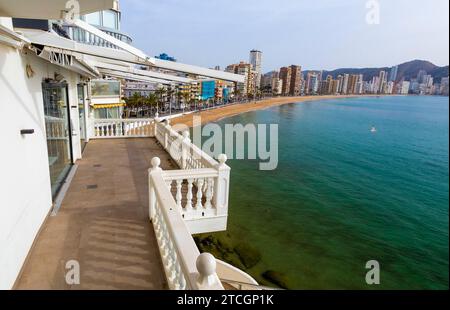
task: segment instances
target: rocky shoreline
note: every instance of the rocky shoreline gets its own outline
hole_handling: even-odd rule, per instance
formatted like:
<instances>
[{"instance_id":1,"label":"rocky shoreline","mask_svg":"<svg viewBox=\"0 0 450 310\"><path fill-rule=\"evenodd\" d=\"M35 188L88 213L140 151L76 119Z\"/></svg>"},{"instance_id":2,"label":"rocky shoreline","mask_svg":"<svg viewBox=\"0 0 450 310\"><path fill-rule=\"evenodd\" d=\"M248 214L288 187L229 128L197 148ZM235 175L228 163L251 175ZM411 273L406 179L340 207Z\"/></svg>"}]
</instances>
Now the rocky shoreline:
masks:
<instances>
[{"instance_id":1,"label":"rocky shoreline","mask_svg":"<svg viewBox=\"0 0 450 310\"><path fill-rule=\"evenodd\" d=\"M234 266L235 267L240 269L254 277L260 284L268 286L277 287L283 289L290 289L289 281L284 274L273 270L267 270L261 273L255 272L255 268L261 263L262 257L261 253L244 240L236 242L229 233L217 233L215 234L204 234L194 236L194 239L200 251L201 252L209 252L217 258Z\"/></svg>"}]
</instances>

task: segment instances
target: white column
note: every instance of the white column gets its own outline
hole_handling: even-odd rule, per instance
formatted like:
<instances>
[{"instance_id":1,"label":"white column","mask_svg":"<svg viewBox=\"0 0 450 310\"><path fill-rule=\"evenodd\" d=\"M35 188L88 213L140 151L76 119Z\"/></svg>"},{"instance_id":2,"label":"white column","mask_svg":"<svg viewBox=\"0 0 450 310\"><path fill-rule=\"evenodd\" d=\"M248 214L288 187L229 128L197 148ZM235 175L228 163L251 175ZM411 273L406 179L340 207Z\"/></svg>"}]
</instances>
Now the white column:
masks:
<instances>
[{"instance_id":1,"label":"white column","mask_svg":"<svg viewBox=\"0 0 450 310\"><path fill-rule=\"evenodd\" d=\"M218 173L218 177L215 183L214 198L214 205L217 211L217 215L227 215L228 213L229 194L230 178L230 167L226 166L227 157L224 153L218 156L219 164L217 167Z\"/></svg>"}]
</instances>

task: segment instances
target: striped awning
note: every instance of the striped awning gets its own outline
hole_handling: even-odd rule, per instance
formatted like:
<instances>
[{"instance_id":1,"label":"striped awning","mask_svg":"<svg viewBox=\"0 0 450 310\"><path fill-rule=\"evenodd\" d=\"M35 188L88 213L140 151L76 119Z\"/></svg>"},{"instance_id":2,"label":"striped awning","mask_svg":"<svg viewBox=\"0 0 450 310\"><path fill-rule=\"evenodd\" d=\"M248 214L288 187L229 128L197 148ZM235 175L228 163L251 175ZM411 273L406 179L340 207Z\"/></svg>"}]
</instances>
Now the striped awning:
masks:
<instances>
[{"instance_id":1,"label":"striped awning","mask_svg":"<svg viewBox=\"0 0 450 310\"><path fill-rule=\"evenodd\" d=\"M123 107L127 105L123 103L118 103L116 104L98 104L92 105L93 109L97 109L110 108Z\"/></svg>"}]
</instances>

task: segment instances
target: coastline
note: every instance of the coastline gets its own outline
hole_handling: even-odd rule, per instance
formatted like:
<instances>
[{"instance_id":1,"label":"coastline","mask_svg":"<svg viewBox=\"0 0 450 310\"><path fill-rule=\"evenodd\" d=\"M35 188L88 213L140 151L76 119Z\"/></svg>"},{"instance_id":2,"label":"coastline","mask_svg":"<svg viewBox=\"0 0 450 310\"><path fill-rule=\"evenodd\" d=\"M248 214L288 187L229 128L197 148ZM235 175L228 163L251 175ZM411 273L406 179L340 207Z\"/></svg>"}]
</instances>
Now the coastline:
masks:
<instances>
[{"instance_id":1,"label":"coastline","mask_svg":"<svg viewBox=\"0 0 450 310\"><path fill-rule=\"evenodd\" d=\"M193 127L193 116L200 116L203 124L214 122L227 118L249 112L267 109L268 108L287 104L305 102L338 99L356 98L367 97L375 97L388 96L386 95L327 95L323 96L310 96L288 97L280 97L260 100L255 102L254 101L246 103L235 104L195 113L182 115L172 119L171 120L172 125L181 124L185 125L189 127Z\"/></svg>"},{"instance_id":2,"label":"coastline","mask_svg":"<svg viewBox=\"0 0 450 310\"><path fill-rule=\"evenodd\" d=\"M237 170L244 171L241 175L235 174L233 179L235 191L233 197L250 196L251 198L243 200L237 198L232 209L230 208L230 219L232 223L226 232L221 232L198 235L194 238L200 251L211 253L217 258L230 264L250 274L259 284L271 287L287 289L314 289L318 287L325 287L329 289L338 289L344 287L350 289L359 289L364 288L351 281L350 275L358 275L358 270L349 269L344 272L341 270L337 278L332 268L326 270L331 270L326 276L332 279L339 279L335 282L320 282L315 275L321 272L320 268L314 267L316 256L318 261L322 259L330 263L339 262L345 253L360 253L364 258L365 252L359 252L359 245L346 237L351 236L360 236L361 231L369 234L378 237L369 242L382 242L384 237L382 233L378 235L379 227L373 226L356 225L351 231L346 231L342 235L336 234L337 239L342 238L338 247L334 247L334 242L324 242L320 236L327 236L322 228L315 230L322 225L311 225L307 228L306 223L323 223L330 220L346 224L346 220L339 215L335 217L331 208L326 218L323 214L327 214L323 209L317 208L317 202L322 198L312 195L310 200L302 200L297 198L310 196L311 190L301 191L289 201L286 195L283 204L295 207L300 200L306 215L302 215L296 220L289 221L293 213L283 217L273 218L277 214L276 201L271 207L267 206L268 197L283 197L286 192L286 188L294 188L293 184L298 184L298 180L308 178L313 175L321 175L325 177L310 179L315 181L319 180L324 182L318 182L314 184L329 184L324 180L331 178L322 172L329 170L326 165L320 170L315 161L306 162L307 165L317 165L303 176L297 179L292 178L295 172L288 178L287 176L292 166L283 167L279 175L257 175L248 174L245 169L252 166L235 165ZM375 210L374 206L396 206L396 198L398 193L395 184L391 183L392 179L380 174L378 181L373 183L373 186L360 186L369 190L364 191L364 197L356 195L349 195L351 199L347 200L348 206L367 206L366 210ZM422 269L415 265L414 256L409 256L407 268L419 268L422 282L412 282L411 288L433 286L425 280L429 271ZM294 132L305 132L294 127L295 123L299 124L306 123L305 128L314 124L321 126L328 122L315 122L320 119L312 119L312 113L305 121L290 122L289 126L284 126L285 129L291 128L290 135ZM310 153L327 154L326 148L315 148L321 146L322 142L311 144L315 139L313 135L307 133L302 136L303 143L309 143L303 138L310 137L309 144ZM362 127L373 122L370 108L358 112L358 116L353 115L352 117L363 118ZM267 189L279 186L269 180L279 176L294 180L289 187L285 180L278 189L272 192ZM385 133L392 132L397 128L402 128L402 125L397 126L398 122L390 122L391 124L381 130L378 136L382 136L384 131ZM386 288L398 289L402 287L402 280L392 279L386 284ZM361 123L349 122L348 132L359 132L355 128L361 127ZM293 260L302 262L293 264L286 259L279 258L280 248L285 251L283 256L293 258ZM383 248L376 247L374 255L381 258L385 257ZM417 98L424 111L428 110L429 103L423 102L425 98ZM309 108L330 108L335 104L315 105L311 104ZM334 130L333 125L326 129L337 137L344 136ZM297 220L302 230L294 231L284 226L294 227ZM319 158L321 162L329 162L325 159L335 159L334 154ZM387 148L391 153L386 153L387 158L394 158L397 151ZM348 287L338 282L341 277L347 278ZM352 184L358 184L359 176L357 172L353 177ZM372 145L372 151L366 150L368 154L375 154L374 150L379 145ZM349 167L341 166L342 170L336 169L337 180L339 178L339 172ZM403 247L402 243L397 243L393 239L392 246ZM364 143L364 138L357 134L355 139ZM317 236L316 242L304 237L309 236ZM368 166L379 168L371 161L367 161ZM291 107L301 109L307 107L300 104ZM394 175L402 169L390 169L384 172L394 171ZM365 241L362 237L359 242L364 250ZM422 199L416 198L416 203L420 208ZM255 116L250 119L258 124L259 119ZM331 198L326 202L341 204ZM392 138L387 134L380 141ZM399 229L396 236L401 236L403 232ZM377 108L377 99L367 101L375 102L375 108ZM250 219L249 213L253 218L258 218L257 222ZM410 120L413 124L416 120L412 115ZM365 263L353 260L356 265ZM405 136L410 135L409 130L405 130ZM323 97L315 97L315 100L323 100ZM255 184L267 184L267 186L255 186ZM383 196L380 201L374 198L379 196ZM303 279L308 279L313 281L305 283ZM392 96L396 97L415 97L416 96ZM273 237L272 232L277 232L277 236ZM375 197L368 201L365 197ZM330 228L330 232L335 232L335 228ZM403 115L399 115L397 119L402 119ZM346 210L351 213L352 207ZM353 147L349 147L349 151L353 151ZM388 106L385 111L391 111ZM331 204L325 202L323 206ZM274 109L274 114L279 109ZM292 98L284 98L292 101ZM367 136L371 134L367 130ZM433 197L441 197L439 194ZM292 247L290 253L288 247ZM397 101L395 97L391 100ZM290 149L288 147L283 153ZM386 259L390 258L388 253ZM411 149L412 154L416 153ZM316 158L314 154L311 158ZM383 180L387 180L385 185ZM243 208L248 210L243 212ZM271 249L275 246L275 251ZM435 262L439 268L439 263ZM388 187L393 191L387 190ZM401 105L405 107L410 105ZM338 111L347 109L338 109ZM444 152L435 152L439 154ZM343 125L347 126L344 121Z\"/></svg>"}]
</instances>

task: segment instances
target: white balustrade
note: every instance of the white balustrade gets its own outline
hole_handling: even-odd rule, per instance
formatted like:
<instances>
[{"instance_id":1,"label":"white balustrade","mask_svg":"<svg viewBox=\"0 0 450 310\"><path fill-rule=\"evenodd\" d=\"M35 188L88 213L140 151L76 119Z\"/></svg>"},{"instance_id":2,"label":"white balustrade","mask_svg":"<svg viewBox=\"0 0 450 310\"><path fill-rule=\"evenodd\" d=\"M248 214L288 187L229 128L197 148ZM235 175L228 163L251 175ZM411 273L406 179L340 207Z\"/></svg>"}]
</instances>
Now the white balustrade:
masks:
<instances>
[{"instance_id":1,"label":"white balustrade","mask_svg":"<svg viewBox=\"0 0 450 310\"><path fill-rule=\"evenodd\" d=\"M93 139L109 138L131 138L150 137L154 137L154 124L153 126L154 120L152 119L94 119L93 122Z\"/></svg>"},{"instance_id":2,"label":"white balustrade","mask_svg":"<svg viewBox=\"0 0 450 310\"><path fill-rule=\"evenodd\" d=\"M216 259L211 255L205 253L201 255L198 249L179 210L179 206L173 197L164 178L164 173L160 167L160 159L155 157L152 161L152 168L149 172L149 209L150 219L153 223L154 229L164 268L165 273L169 288L173 290L222 290L224 289L216 273Z\"/></svg>"},{"instance_id":3,"label":"white balustrade","mask_svg":"<svg viewBox=\"0 0 450 310\"><path fill-rule=\"evenodd\" d=\"M218 164L218 162L191 142L188 131L186 131L181 135L172 128L168 120L163 123L159 122L155 122L155 136L159 142L177 163L182 170L189 170L205 168L215 168Z\"/></svg>"},{"instance_id":4,"label":"white balustrade","mask_svg":"<svg viewBox=\"0 0 450 310\"><path fill-rule=\"evenodd\" d=\"M224 155L219 155L218 162L191 142L188 131L181 134L172 129L168 120L164 122L155 122L155 137L172 158L182 170L164 171L164 179L168 187L177 203L178 209L186 220L192 220L204 218L219 217L226 217L228 214L228 204L230 173L230 168L226 165L227 157Z\"/></svg>"}]
</instances>

